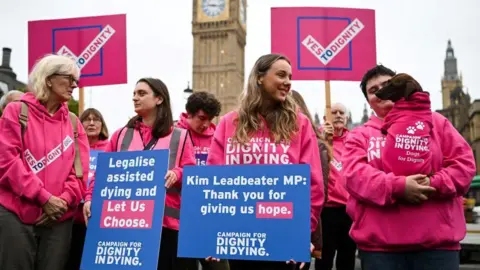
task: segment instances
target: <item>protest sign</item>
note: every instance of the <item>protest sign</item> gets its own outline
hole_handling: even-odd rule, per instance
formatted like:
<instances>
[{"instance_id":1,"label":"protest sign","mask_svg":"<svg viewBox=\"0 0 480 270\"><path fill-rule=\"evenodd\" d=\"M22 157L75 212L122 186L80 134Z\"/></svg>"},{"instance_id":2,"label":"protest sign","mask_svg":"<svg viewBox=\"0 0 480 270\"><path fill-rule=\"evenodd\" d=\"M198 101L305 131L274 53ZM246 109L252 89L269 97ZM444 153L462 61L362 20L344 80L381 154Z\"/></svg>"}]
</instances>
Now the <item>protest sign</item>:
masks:
<instances>
[{"instance_id":1,"label":"protest sign","mask_svg":"<svg viewBox=\"0 0 480 270\"><path fill-rule=\"evenodd\" d=\"M90 160L88 177L87 188L90 186L91 179L93 178L96 170L97 162L98 158L98 154L104 151L96 150L90 150Z\"/></svg>"},{"instance_id":2,"label":"protest sign","mask_svg":"<svg viewBox=\"0 0 480 270\"><path fill-rule=\"evenodd\" d=\"M182 186L182 203L180 219L179 242L178 257L204 258L210 256L223 259L233 259L279 261L285 261L293 259L299 262L310 261L310 165L244 165L222 166L203 166L185 167Z\"/></svg>"},{"instance_id":3,"label":"protest sign","mask_svg":"<svg viewBox=\"0 0 480 270\"><path fill-rule=\"evenodd\" d=\"M89 221L82 260L81 269L93 269L97 270L104 269L157 269L165 199L164 177L167 171L169 154L169 150L154 150L150 151L114 152L98 154L98 160L91 209L92 215Z\"/></svg>"},{"instance_id":4,"label":"protest sign","mask_svg":"<svg viewBox=\"0 0 480 270\"><path fill-rule=\"evenodd\" d=\"M47 54L57 54L69 56L74 59L81 72L81 77L78 87L110 85L127 83L127 37L126 14L115 14L113 15L97 16L31 21L28 22L28 66L30 72L37 61Z\"/></svg>"},{"instance_id":5,"label":"protest sign","mask_svg":"<svg viewBox=\"0 0 480 270\"><path fill-rule=\"evenodd\" d=\"M292 67L292 75L295 80L321 80L360 81L367 70L376 65L376 45L375 10L368 9L321 7L273 7L271 11L271 53L280 53L290 58Z\"/></svg>"}]
</instances>

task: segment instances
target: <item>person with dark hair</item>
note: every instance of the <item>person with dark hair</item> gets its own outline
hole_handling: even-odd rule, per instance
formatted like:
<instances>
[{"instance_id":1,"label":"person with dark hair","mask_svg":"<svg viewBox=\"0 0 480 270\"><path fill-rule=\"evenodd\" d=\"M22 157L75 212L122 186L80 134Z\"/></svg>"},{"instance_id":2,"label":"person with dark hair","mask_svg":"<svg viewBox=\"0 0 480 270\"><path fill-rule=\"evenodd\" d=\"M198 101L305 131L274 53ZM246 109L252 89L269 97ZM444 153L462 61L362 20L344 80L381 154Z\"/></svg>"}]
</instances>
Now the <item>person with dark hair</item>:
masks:
<instances>
[{"instance_id":1,"label":"person with dark hair","mask_svg":"<svg viewBox=\"0 0 480 270\"><path fill-rule=\"evenodd\" d=\"M158 268L163 270L180 269L185 261L177 257L177 249L181 196L180 192L182 185L183 166L195 165L191 139L188 130L174 128L169 94L166 86L161 80L153 78L142 78L137 83L133 93L133 104L137 115L130 120L126 126L115 132L106 147L106 152L129 151L142 151L165 149L169 149L177 155L169 158L176 160L169 167L165 179L165 186L167 190L165 201L165 211L162 232ZM91 201L95 182L93 177L85 196L84 213L86 224L91 214Z\"/></svg>"},{"instance_id":2,"label":"person with dark hair","mask_svg":"<svg viewBox=\"0 0 480 270\"><path fill-rule=\"evenodd\" d=\"M89 108L82 113L79 118L84 128L87 135L90 147L90 159L97 158L92 155L92 151L104 151L108 143L109 133L106 124L102 115L96 108ZM79 205L79 209L75 215L72 230L72 236L69 257L65 270L71 270L80 269L81 261L86 234L86 229L84 217L82 211L84 203L83 202ZM86 190L93 175L94 171L90 167L88 178L84 188Z\"/></svg>"},{"instance_id":3,"label":"person with dark hair","mask_svg":"<svg viewBox=\"0 0 480 270\"><path fill-rule=\"evenodd\" d=\"M196 91L190 95L185 106L186 112L181 114L176 126L190 131L196 163L198 166L202 166L206 165L206 162L215 130L217 126L211 121L216 117L218 117L221 111L221 104L214 95L205 91ZM216 261L212 261L208 262L204 259L198 259L204 270L215 269L228 269L228 260ZM190 261L190 267L196 266L196 259L185 259Z\"/></svg>"},{"instance_id":4,"label":"person with dark hair","mask_svg":"<svg viewBox=\"0 0 480 270\"><path fill-rule=\"evenodd\" d=\"M221 109L221 105L220 103L213 94L202 91L200 92L195 92L189 96L186 105L186 112L181 114L178 122L177 127L191 131L191 136L197 165L206 165L207 156L216 127L216 125L211 121L220 114Z\"/></svg>"},{"instance_id":5,"label":"person with dark hair","mask_svg":"<svg viewBox=\"0 0 480 270\"><path fill-rule=\"evenodd\" d=\"M384 87L395 74L388 67L376 66L367 72L362 80L361 89L375 114L362 126L356 128L348 134L343 155L343 173L349 195L347 206L347 212L353 220L350 235L358 246L363 270L391 270L395 269L416 270L458 270L460 243L466 233L462 196L467 192L476 170L472 149L465 140L445 117L432 111L431 163L434 173L430 177L424 174L404 175L397 175L387 172L383 166L383 158L391 153L384 151L386 138L381 129L385 118L393 108L393 101L383 100L376 96L377 92ZM419 147L420 140L403 141L410 147Z\"/></svg>"}]
</instances>

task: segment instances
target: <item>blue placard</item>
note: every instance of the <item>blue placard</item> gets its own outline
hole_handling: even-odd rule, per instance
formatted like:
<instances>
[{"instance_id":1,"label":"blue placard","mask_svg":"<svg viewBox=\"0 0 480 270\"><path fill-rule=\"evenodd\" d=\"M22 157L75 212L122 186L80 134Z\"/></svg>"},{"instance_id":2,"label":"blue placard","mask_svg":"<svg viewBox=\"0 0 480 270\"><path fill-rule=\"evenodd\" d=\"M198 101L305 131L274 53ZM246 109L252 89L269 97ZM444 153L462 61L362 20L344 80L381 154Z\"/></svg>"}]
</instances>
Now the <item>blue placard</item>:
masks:
<instances>
[{"instance_id":1,"label":"blue placard","mask_svg":"<svg viewBox=\"0 0 480 270\"><path fill-rule=\"evenodd\" d=\"M178 257L205 258L209 256L222 259L234 259L276 261L286 261L293 259L298 262L309 262L311 258L310 248L310 165L251 165L229 166L201 166L185 167L182 181L182 201L180 223Z\"/></svg>"},{"instance_id":2,"label":"blue placard","mask_svg":"<svg viewBox=\"0 0 480 270\"><path fill-rule=\"evenodd\" d=\"M151 151L117 152L99 153L96 174L91 210L91 217L89 221L83 253L81 270L125 269L157 269L158 258L160 245L165 198L164 177L168 168L169 150L155 150Z\"/></svg>"},{"instance_id":3,"label":"blue placard","mask_svg":"<svg viewBox=\"0 0 480 270\"><path fill-rule=\"evenodd\" d=\"M89 170L87 184L87 190L90 185L90 182L95 173L97 164L98 156L99 153L104 151L98 150L90 150L90 157Z\"/></svg>"}]
</instances>

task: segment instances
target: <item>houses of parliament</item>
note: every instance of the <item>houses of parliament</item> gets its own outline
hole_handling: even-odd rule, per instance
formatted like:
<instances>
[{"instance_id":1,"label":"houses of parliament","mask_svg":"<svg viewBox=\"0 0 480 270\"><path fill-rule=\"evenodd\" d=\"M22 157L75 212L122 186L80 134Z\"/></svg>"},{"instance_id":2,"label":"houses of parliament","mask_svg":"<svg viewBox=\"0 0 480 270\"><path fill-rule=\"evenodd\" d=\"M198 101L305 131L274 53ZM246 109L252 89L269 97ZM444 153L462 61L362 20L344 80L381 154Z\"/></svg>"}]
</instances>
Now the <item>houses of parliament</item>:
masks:
<instances>
[{"instance_id":1,"label":"houses of parliament","mask_svg":"<svg viewBox=\"0 0 480 270\"><path fill-rule=\"evenodd\" d=\"M451 41L448 41L444 63L444 73L441 82L442 101L443 105L441 110L436 111L445 116L468 142L471 146L476 160L477 175L480 174L479 158L480 152L480 100L475 100L472 102L469 94L463 84L463 79L457 68L457 60L455 56Z\"/></svg>"}]
</instances>

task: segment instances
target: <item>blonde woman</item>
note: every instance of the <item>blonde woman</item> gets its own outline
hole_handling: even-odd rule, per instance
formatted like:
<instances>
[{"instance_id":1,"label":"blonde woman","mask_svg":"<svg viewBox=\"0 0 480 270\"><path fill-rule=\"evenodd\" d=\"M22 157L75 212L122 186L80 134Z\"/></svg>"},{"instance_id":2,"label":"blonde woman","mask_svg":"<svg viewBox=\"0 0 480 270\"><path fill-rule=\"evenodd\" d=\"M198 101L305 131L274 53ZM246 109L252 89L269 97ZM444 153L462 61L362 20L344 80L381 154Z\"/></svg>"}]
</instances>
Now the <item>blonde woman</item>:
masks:
<instances>
[{"instance_id":1,"label":"blonde woman","mask_svg":"<svg viewBox=\"0 0 480 270\"><path fill-rule=\"evenodd\" d=\"M262 149L262 153L256 153L257 158L248 164L273 164L268 157L282 154L288 158L280 159L280 164L311 164L311 232L315 230L318 224L321 210L324 202L324 195L321 164L316 135L308 118L298 110L297 106L290 93L292 72L289 60L285 56L274 54L269 54L260 57L256 62L250 74L247 87L242 96L240 108L225 115L221 120L216 130L207 161L207 165L229 165L233 164L226 151L227 145L232 144L249 145L253 148ZM282 262L234 260L229 260L230 270L245 269L255 269L274 270L291 269L293 266ZM229 149L236 149L235 155L244 156L249 147L232 147ZM278 147L263 147L267 142L274 144Z\"/></svg>"},{"instance_id":2,"label":"blonde woman","mask_svg":"<svg viewBox=\"0 0 480 270\"><path fill-rule=\"evenodd\" d=\"M70 113L66 103L72 96L72 92L78 85L80 72L75 62L65 56L49 55L38 61L30 75L29 84L32 91L23 95L20 102L10 103L6 108L0 120L0 213L0 269L51 270L63 270L69 253L73 215L82 198L83 181L87 176L89 161L88 140L82 125L78 118Z\"/></svg>"}]
</instances>

